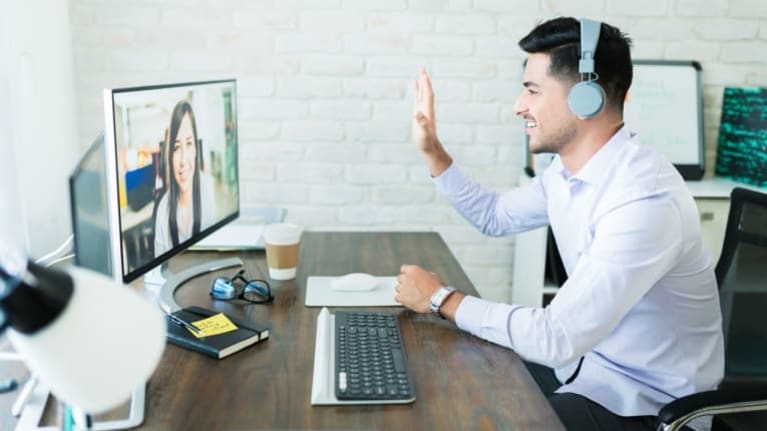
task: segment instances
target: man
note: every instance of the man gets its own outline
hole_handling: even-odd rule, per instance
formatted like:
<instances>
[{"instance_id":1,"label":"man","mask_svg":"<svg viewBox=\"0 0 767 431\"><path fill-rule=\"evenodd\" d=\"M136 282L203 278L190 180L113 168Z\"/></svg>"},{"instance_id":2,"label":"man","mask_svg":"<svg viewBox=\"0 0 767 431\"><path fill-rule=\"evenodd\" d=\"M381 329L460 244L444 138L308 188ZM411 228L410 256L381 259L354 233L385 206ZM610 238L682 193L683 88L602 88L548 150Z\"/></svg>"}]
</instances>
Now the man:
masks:
<instances>
[{"instance_id":1,"label":"man","mask_svg":"<svg viewBox=\"0 0 767 431\"><path fill-rule=\"evenodd\" d=\"M432 86L424 69L417 80L414 114L414 140L424 156L437 187L469 222L486 234L500 237L550 224L569 278L547 308L534 308L495 303L466 295L443 284L437 275L415 265L403 265L398 280L396 300L418 313L436 312L474 335L514 350L523 358L565 426L572 430L655 430L659 408L677 397L715 388L723 376L723 344L717 287L711 261L702 245L698 213L682 178L668 161L653 150L638 145L638 138L623 125L623 103L632 78L630 40L615 27L592 22L601 29L594 58L596 82L604 88L604 105L595 115L575 115L567 103L569 90L580 81L580 22L572 18L557 18L540 24L518 43L529 54L524 72L522 92L514 104L515 112L525 121L531 151L557 153L549 168L529 184L501 194L489 192L470 180L451 158L437 137ZM693 425L693 429L706 429L706 420Z\"/></svg>"}]
</instances>

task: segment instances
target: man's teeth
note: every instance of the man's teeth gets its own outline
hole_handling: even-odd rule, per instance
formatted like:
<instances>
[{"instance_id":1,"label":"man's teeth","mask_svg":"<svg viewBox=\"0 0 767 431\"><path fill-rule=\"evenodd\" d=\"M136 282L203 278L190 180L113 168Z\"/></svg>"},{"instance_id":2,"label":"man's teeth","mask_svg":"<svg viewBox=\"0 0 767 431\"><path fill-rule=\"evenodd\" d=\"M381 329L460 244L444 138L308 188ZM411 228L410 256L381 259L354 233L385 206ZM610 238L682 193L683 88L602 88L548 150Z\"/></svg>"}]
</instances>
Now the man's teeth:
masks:
<instances>
[{"instance_id":1,"label":"man's teeth","mask_svg":"<svg viewBox=\"0 0 767 431\"><path fill-rule=\"evenodd\" d=\"M535 122L527 122L526 125L529 128L537 127L537 123Z\"/></svg>"}]
</instances>

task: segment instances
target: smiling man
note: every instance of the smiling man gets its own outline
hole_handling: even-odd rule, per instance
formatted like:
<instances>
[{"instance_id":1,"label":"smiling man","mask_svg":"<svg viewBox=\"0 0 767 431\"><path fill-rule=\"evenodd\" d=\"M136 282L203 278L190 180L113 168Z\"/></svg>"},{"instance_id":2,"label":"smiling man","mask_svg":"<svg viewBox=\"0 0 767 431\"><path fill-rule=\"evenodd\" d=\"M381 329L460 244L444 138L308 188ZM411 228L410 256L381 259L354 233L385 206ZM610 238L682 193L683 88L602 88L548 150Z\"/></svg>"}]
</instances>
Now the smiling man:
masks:
<instances>
[{"instance_id":1,"label":"smiling man","mask_svg":"<svg viewBox=\"0 0 767 431\"><path fill-rule=\"evenodd\" d=\"M639 144L638 136L623 125L623 103L632 79L630 40L614 26L587 20L556 18L539 25L518 43L528 55L523 78L523 89L513 108L525 123L532 151L557 153L549 168L529 184L503 193L490 192L471 180L452 159L437 137L431 81L423 69L417 79L413 122L414 140L424 156L436 186L467 220L486 235L502 236L550 225L569 277L547 308L534 308L492 302L461 294L459 286L445 286L437 275L415 265L403 265L398 280L396 301L417 312L438 314L477 336L514 350L525 362L562 422L571 430L656 430L658 409L678 397L715 388L723 376L723 345L717 288L711 260L703 248L697 208L680 175L662 155ZM709 425L703 421L692 424L694 429L704 429Z\"/></svg>"}]
</instances>

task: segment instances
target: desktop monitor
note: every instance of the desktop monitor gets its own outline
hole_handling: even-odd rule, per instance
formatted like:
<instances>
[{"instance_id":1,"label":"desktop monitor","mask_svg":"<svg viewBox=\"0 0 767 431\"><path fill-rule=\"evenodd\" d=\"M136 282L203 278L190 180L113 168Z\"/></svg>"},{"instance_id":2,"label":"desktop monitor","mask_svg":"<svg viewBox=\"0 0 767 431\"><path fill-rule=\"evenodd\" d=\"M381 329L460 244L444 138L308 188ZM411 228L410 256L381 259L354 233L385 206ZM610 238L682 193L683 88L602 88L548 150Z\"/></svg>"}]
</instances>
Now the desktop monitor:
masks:
<instances>
[{"instance_id":1,"label":"desktop monitor","mask_svg":"<svg viewBox=\"0 0 767 431\"><path fill-rule=\"evenodd\" d=\"M104 90L106 124L104 133L94 141L70 177L70 195L75 257L75 264L109 275L118 282L127 283L159 266L165 261L239 216L239 189L236 90L235 79ZM157 304L167 313L179 308L173 299L173 291L186 279L207 271L243 264L238 258L204 263L181 272L165 283ZM134 391L128 418L99 424L103 429L137 427L143 421L145 392L143 385Z\"/></svg>"},{"instance_id":2,"label":"desktop monitor","mask_svg":"<svg viewBox=\"0 0 767 431\"><path fill-rule=\"evenodd\" d=\"M96 138L75 168L69 179L71 206L71 215L74 243L73 247L75 264L115 278L113 263L108 252L111 248L109 229L109 220L106 193L106 178L104 138L102 133Z\"/></svg>"},{"instance_id":3,"label":"desktop monitor","mask_svg":"<svg viewBox=\"0 0 767 431\"><path fill-rule=\"evenodd\" d=\"M239 216L239 192L236 80L209 81L104 90L105 124L104 138L106 194L105 198L108 215L110 261L116 279L127 283L146 273Z\"/></svg>"}]
</instances>

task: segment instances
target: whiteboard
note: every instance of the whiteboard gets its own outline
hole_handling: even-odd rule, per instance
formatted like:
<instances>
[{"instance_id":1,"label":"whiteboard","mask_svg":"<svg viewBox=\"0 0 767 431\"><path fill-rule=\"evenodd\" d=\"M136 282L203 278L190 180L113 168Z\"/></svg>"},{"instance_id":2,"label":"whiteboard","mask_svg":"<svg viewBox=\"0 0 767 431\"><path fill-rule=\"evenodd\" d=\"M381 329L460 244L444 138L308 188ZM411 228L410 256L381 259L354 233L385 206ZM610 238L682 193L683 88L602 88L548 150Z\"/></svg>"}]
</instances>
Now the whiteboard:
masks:
<instances>
[{"instance_id":1,"label":"whiteboard","mask_svg":"<svg viewBox=\"0 0 767 431\"><path fill-rule=\"evenodd\" d=\"M704 149L701 68L698 62L691 61L634 60L634 75L624 108L624 121L629 129L638 133L639 141L642 145L654 148L662 153L673 163L686 179L699 179L703 176L705 155Z\"/></svg>"}]
</instances>

